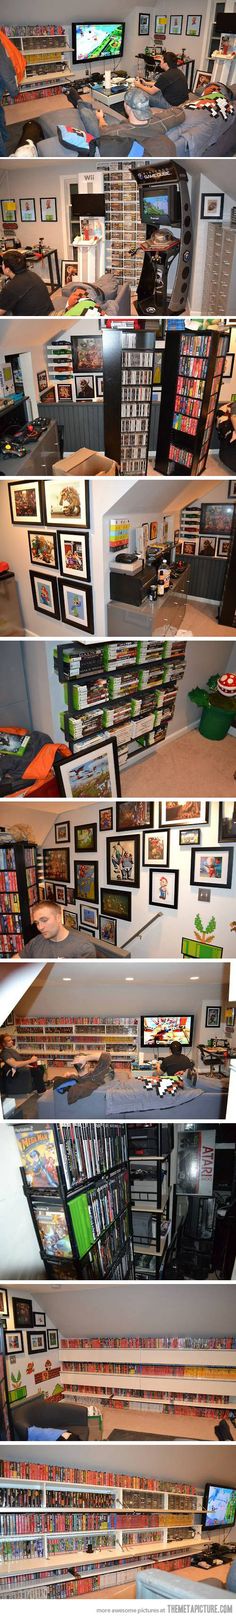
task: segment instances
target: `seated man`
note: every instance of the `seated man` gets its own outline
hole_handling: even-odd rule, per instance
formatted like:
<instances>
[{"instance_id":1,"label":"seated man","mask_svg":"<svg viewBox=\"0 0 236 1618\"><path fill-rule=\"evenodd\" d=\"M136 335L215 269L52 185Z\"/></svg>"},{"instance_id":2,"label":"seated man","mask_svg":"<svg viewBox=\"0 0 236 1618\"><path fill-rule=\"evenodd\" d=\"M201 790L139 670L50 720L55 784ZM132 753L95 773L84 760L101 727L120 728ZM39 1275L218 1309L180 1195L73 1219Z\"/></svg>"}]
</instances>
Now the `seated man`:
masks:
<instances>
[{"instance_id":1,"label":"seated man","mask_svg":"<svg viewBox=\"0 0 236 1618\"><path fill-rule=\"evenodd\" d=\"M38 1062L37 1056L17 1052L14 1043L14 1035L3 1033L0 1039L0 1093L3 1104L7 1100L30 1094L34 1089L41 1093L44 1089L44 1065Z\"/></svg>"},{"instance_id":2,"label":"seated man","mask_svg":"<svg viewBox=\"0 0 236 1618\"><path fill-rule=\"evenodd\" d=\"M175 146L162 129L150 105L148 88L142 89L136 87L127 93L124 103L126 117L119 116L117 123L114 118L110 119L102 109L98 110L82 103L82 119L84 127L87 131L93 133L99 147L100 156L137 156L143 153L135 151L136 144L143 149L145 155L164 157L170 157L175 155ZM127 129L127 121L131 126L130 134Z\"/></svg>"},{"instance_id":3,"label":"seated man","mask_svg":"<svg viewBox=\"0 0 236 1618\"><path fill-rule=\"evenodd\" d=\"M176 56L174 52L162 50L159 55L153 80L148 80L148 93L151 107L156 108L183 105L188 101L188 89L185 75L178 66ZM147 91L147 82L137 81L142 89Z\"/></svg>"},{"instance_id":4,"label":"seated man","mask_svg":"<svg viewBox=\"0 0 236 1618\"><path fill-rule=\"evenodd\" d=\"M5 252L2 261L2 272L6 279L6 285L0 289L0 315L5 314L34 316L53 312L54 307L47 286L41 277L28 267L26 255L18 249L11 248Z\"/></svg>"},{"instance_id":5,"label":"seated man","mask_svg":"<svg viewBox=\"0 0 236 1618\"><path fill-rule=\"evenodd\" d=\"M170 1046L170 1056L163 1054L161 1061L161 1070L164 1075L175 1078L179 1076L187 1086L196 1084L196 1071L192 1060L187 1057L183 1052L181 1043L177 1041L173 1041Z\"/></svg>"},{"instance_id":6,"label":"seated man","mask_svg":"<svg viewBox=\"0 0 236 1618\"><path fill-rule=\"evenodd\" d=\"M14 956L14 959L30 958L39 959L43 957L49 959L66 958L95 957L95 949L93 941L89 934L80 929L74 929L68 930L63 923L61 906L54 902L39 901L34 905L32 914L39 936L34 937L24 946L20 956Z\"/></svg>"}]
</instances>

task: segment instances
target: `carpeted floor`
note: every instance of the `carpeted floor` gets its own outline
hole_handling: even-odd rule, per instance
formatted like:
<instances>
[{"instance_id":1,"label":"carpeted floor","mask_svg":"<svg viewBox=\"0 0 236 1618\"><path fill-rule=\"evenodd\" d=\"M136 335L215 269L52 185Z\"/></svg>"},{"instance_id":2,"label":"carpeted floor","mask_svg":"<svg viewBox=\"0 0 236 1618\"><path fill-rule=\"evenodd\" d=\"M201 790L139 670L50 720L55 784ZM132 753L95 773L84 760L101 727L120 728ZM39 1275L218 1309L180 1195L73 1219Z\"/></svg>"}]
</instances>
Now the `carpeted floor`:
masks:
<instances>
[{"instance_id":1,"label":"carpeted floor","mask_svg":"<svg viewBox=\"0 0 236 1618\"><path fill-rule=\"evenodd\" d=\"M235 797L236 761L236 739L230 734L221 742L213 742L201 736L198 729L192 729L183 733L180 737L159 744L155 750L142 754L139 761L121 774L121 791L124 798L135 798L144 795L148 798L171 796L180 797L196 795L196 782L199 795L209 798Z\"/></svg>"},{"instance_id":2,"label":"carpeted floor","mask_svg":"<svg viewBox=\"0 0 236 1618\"><path fill-rule=\"evenodd\" d=\"M108 1442L114 1440L137 1441L137 1429L132 1430L130 1429L114 1428L109 1435ZM150 1432L145 1432L145 1442L152 1442L163 1441L163 1434ZM176 1442L175 1438L171 1436L171 1442Z\"/></svg>"}]
</instances>

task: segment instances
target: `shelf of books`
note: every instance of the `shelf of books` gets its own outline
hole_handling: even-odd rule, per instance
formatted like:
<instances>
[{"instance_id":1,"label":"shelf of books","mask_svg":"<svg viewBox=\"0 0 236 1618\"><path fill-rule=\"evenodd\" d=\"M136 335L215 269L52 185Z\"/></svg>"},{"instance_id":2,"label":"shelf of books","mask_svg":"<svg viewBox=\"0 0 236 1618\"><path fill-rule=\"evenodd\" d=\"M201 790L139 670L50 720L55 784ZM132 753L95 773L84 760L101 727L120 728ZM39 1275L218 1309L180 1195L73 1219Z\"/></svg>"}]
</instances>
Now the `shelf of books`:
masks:
<instances>
[{"instance_id":1,"label":"shelf of books","mask_svg":"<svg viewBox=\"0 0 236 1618\"><path fill-rule=\"evenodd\" d=\"M31 937L32 915L32 909L38 898L37 861L37 851L35 846L21 842L4 842L0 841L0 957L6 957L21 953L24 943Z\"/></svg>"},{"instance_id":2,"label":"shelf of books","mask_svg":"<svg viewBox=\"0 0 236 1618\"><path fill-rule=\"evenodd\" d=\"M214 1339L203 1340L193 1339L106 1339L73 1339L61 1338L61 1372L64 1398L72 1394L79 1403L86 1396L95 1400L102 1412L106 1407L130 1410L153 1416L167 1415L185 1418L217 1419L236 1405L236 1341L223 1339L216 1344Z\"/></svg>"},{"instance_id":3,"label":"shelf of books","mask_svg":"<svg viewBox=\"0 0 236 1618\"><path fill-rule=\"evenodd\" d=\"M134 1275L127 1131L125 1124L112 1125L71 1123L49 1126L39 1129L34 1125L15 1125L15 1134L19 1150L23 1185L47 1274L54 1278L59 1274L78 1274L84 1279L101 1278L124 1279Z\"/></svg>"},{"instance_id":4,"label":"shelf of books","mask_svg":"<svg viewBox=\"0 0 236 1618\"><path fill-rule=\"evenodd\" d=\"M128 1580L132 1579L134 1594L136 1575L140 1566L151 1565L177 1569L189 1565L193 1549L201 1542L198 1524L203 1499L191 1485L178 1485L130 1475L86 1470L14 1460L10 1462L6 1459L0 1462L0 1525L1 1529L0 1564L1 1594L7 1598L27 1596L31 1599L57 1596L73 1597L104 1591L104 1596L117 1595L121 1585L124 1595Z\"/></svg>"},{"instance_id":5,"label":"shelf of books","mask_svg":"<svg viewBox=\"0 0 236 1618\"><path fill-rule=\"evenodd\" d=\"M20 23L14 24L6 24L2 25L7 36L26 58L25 76L16 96L16 101L27 102L34 96L41 98L59 93L68 79L72 77L70 69L71 48L69 44L69 39L63 24Z\"/></svg>"},{"instance_id":6,"label":"shelf of books","mask_svg":"<svg viewBox=\"0 0 236 1618\"><path fill-rule=\"evenodd\" d=\"M58 1058L58 1068L69 1055L74 1059L85 1050L96 1052L97 1047L107 1054L121 1066L127 1066L132 1060L137 1062L139 1045L138 1034L139 1024L137 1018L123 1017L89 1017L18 1018L16 1013L15 1025L17 1036L17 1047L19 1052L36 1054L49 1065L48 1080L50 1084L50 1062L55 1066L55 1058Z\"/></svg>"},{"instance_id":7,"label":"shelf of books","mask_svg":"<svg viewBox=\"0 0 236 1618\"><path fill-rule=\"evenodd\" d=\"M65 706L60 715L60 724L66 741L74 754L88 744L88 738L102 739L105 731L116 738L120 768L126 767L144 749L156 745L165 738L167 727L174 713L178 684L183 675L185 667L185 642L167 642L130 640L125 642L104 642L93 646L79 646L78 642L57 646L54 652L54 666L63 689Z\"/></svg>"},{"instance_id":8,"label":"shelf of books","mask_svg":"<svg viewBox=\"0 0 236 1618\"><path fill-rule=\"evenodd\" d=\"M171 1166L171 1155L173 1143L172 1134L168 1126L152 1125L148 1129L139 1124L134 1127L128 1125L128 1138L133 1239L135 1270L135 1279L157 1278L162 1271L171 1230L172 1205Z\"/></svg>"},{"instance_id":9,"label":"shelf of books","mask_svg":"<svg viewBox=\"0 0 236 1618\"><path fill-rule=\"evenodd\" d=\"M194 473L202 473L205 467L215 420L226 355L229 347L229 333L220 329L212 331L203 328L197 332L189 330L180 332L175 331L167 332L163 362L161 400L156 457L156 470L163 475L182 475L184 470Z\"/></svg>"}]
</instances>

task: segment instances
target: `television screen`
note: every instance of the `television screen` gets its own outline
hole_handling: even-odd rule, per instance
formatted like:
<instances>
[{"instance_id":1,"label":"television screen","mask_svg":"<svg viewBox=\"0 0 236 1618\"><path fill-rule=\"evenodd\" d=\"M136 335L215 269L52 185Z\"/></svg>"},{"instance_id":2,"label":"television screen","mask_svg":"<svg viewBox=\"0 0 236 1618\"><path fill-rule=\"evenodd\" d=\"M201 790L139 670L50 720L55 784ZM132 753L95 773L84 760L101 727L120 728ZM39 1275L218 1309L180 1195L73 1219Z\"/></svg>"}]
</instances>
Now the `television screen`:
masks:
<instances>
[{"instance_id":1,"label":"television screen","mask_svg":"<svg viewBox=\"0 0 236 1618\"><path fill-rule=\"evenodd\" d=\"M192 1045L193 1033L193 1016L190 1014L186 1015L181 1014L177 1015L167 1015L147 1016L141 1017L141 1044L143 1048L152 1048L159 1045L169 1046L173 1041L180 1044L184 1047L188 1047Z\"/></svg>"},{"instance_id":2,"label":"television screen","mask_svg":"<svg viewBox=\"0 0 236 1618\"><path fill-rule=\"evenodd\" d=\"M161 193L154 194L144 193L143 198L143 221L147 223L168 223L169 219L169 197L168 192L160 194Z\"/></svg>"},{"instance_id":3,"label":"television screen","mask_svg":"<svg viewBox=\"0 0 236 1618\"><path fill-rule=\"evenodd\" d=\"M230 1526L234 1524L236 1513L236 1489L220 1486L208 1485L206 1491L203 1504L204 1518L204 1529L222 1526Z\"/></svg>"},{"instance_id":4,"label":"television screen","mask_svg":"<svg viewBox=\"0 0 236 1618\"><path fill-rule=\"evenodd\" d=\"M124 22L105 23L97 22L84 22L72 24L72 44L73 62L78 65L94 60L119 58L123 55L124 33Z\"/></svg>"}]
</instances>

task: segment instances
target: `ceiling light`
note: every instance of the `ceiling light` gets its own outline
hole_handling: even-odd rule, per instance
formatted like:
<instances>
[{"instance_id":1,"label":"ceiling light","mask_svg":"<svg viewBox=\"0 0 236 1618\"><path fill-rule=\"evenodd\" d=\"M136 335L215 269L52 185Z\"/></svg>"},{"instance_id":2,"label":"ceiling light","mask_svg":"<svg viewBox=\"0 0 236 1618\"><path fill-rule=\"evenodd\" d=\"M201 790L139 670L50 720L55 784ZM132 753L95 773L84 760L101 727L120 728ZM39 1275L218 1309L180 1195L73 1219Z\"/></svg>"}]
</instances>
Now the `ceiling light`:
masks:
<instances>
[{"instance_id":1,"label":"ceiling light","mask_svg":"<svg viewBox=\"0 0 236 1618\"><path fill-rule=\"evenodd\" d=\"M71 977L67 976L63 976L63 980L61 980L65 982L69 982L71 981Z\"/></svg>"},{"instance_id":2,"label":"ceiling light","mask_svg":"<svg viewBox=\"0 0 236 1618\"><path fill-rule=\"evenodd\" d=\"M130 975L127 975L125 979L125 981L134 981L134 977Z\"/></svg>"}]
</instances>

